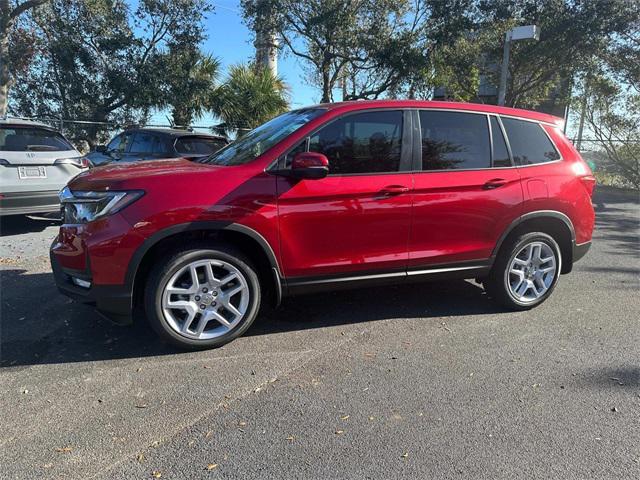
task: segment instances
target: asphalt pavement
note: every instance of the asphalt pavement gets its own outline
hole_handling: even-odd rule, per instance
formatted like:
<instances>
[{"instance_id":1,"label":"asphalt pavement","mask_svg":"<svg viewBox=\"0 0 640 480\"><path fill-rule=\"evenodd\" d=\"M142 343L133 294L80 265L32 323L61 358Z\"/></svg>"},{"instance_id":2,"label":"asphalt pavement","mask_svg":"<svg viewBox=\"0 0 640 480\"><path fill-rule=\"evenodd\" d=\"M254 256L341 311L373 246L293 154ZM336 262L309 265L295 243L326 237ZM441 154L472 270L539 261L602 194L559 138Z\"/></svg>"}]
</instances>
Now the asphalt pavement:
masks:
<instances>
[{"instance_id":1,"label":"asphalt pavement","mask_svg":"<svg viewBox=\"0 0 640 480\"><path fill-rule=\"evenodd\" d=\"M529 312L506 312L492 303L474 282L460 281L340 292L287 299L280 309L265 311L245 336L220 349L187 354L161 344L142 321L131 327L116 327L87 307L73 302L56 292L48 261L48 247L56 232L56 221L48 218L3 218L0 224L0 475L1 479L98 478L378 479L485 478L522 479L640 479L640 200L637 194L601 188L596 192L597 226L591 251L559 284L549 301Z\"/></svg>"}]
</instances>

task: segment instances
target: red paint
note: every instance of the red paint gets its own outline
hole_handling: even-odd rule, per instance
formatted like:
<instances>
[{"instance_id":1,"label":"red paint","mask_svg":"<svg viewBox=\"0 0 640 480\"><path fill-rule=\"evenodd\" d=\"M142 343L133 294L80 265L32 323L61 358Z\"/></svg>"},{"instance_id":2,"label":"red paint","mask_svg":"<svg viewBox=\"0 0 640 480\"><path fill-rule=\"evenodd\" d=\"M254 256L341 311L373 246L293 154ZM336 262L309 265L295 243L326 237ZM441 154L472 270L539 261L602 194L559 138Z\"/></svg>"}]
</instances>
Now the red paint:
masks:
<instances>
[{"instance_id":1,"label":"red paint","mask_svg":"<svg viewBox=\"0 0 640 480\"><path fill-rule=\"evenodd\" d=\"M242 166L210 166L181 159L108 166L82 173L69 184L71 190L145 190L145 195L118 213L85 225L63 225L52 252L63 268L88 271L95 285L122 285L132 257L146 239L171 226L209 220L230 222L248 227L263 236L277 257L280 273L285 277L311 276L398 269L489 258L503 232L522 214L539 210L553 210L566 214L574 224L577 243L590 241L595 220L590 197L593 188L593 178L589 168L560 130L561 120L545 114L492 106L445 102L373 101L326 105L327 111L256 159ZM562 161L520 168L334 176L313 180L297 180L264 172L277 158L319 126L341 114L372 108L431 108L493 113L527 118L542 122L563 157ZM547 190L523 187L528 182L542 182Z\"/></svg>"}]
</instances>

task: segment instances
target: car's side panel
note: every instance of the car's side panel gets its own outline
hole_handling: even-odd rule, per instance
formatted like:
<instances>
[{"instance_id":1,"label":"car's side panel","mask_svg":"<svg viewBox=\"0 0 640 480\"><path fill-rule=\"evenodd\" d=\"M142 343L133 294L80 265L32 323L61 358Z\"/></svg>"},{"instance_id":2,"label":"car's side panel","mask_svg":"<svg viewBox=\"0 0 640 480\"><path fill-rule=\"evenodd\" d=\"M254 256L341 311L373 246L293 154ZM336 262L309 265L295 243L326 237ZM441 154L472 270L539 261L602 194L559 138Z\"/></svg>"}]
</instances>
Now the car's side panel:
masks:
<instances>
[{"instance_id":1,"label":"car's side panel","mask_svg":"<svg viewBox=\"0 0 640 480\"><path fill-rule=\"evenodd\" d=\"M286 277L315 276L371 270L406 268L411 202L411 173L392 173L388 174L344 176L330 176L321 180L307 180L297 181L282 177L278 177L278 203L282 258L282 267ZM388 193L389 186L400 186L406 188L406 193Z\"/></svg>"},{"instance_id":2,"label":"car's side panel","mask_svg":"<svg viewBox=\"0 0 640 480\"><path fill-rule=\"evenodd\" d=\"M503 232L513 220L521 214L523 197L518 171L513 168L467 171L421 172L414 173L414 193L409 260L409 269L432 264L449 263L485 259L489 258L494 247ZM487 189L487 183L498 178L505 182L497 188Z\"/></svg>"},{"instance_id":3,"label":"car's side panel","mask_svg":"<svg viewBox=\"0 0 640 480\"><path fill-rule=\"evenodd\" d=\"M595 215L592 207L589 193L580 179L580 174L586 175L591 173L585 163L580 159L579 155L560 131L550 126L543 126L555 145L562 158L558 161L535 165L519 167L520 173L524 187L525 205L523 213L548 210L561 212L569 218L575 229L575 241L579 244L590 241L595 223Z\"/></svg>"}]
</instances>

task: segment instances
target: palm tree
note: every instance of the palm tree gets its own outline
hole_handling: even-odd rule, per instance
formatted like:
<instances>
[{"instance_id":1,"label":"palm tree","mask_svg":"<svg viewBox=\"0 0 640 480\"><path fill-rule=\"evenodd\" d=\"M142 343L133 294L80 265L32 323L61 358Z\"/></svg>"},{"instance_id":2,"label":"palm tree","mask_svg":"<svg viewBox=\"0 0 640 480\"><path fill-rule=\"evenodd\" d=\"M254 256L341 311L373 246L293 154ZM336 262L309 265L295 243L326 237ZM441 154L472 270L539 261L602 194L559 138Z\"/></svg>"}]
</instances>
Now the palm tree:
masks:
<instances>
[{"instance_id":1,"label":"palm tree","mask_svg":"<svg viewBox=\"0 0 640 480\"><path fill-rule=\"evenodd\" d=\"M221 86L217 88L213 97L211 108L222 121L220 128L228 131L234 131L239 135L256 127L289 109L289 92L288 88L282 79L272 74L269 69L252 65L237 65L231 67L227 79Z\"/></svg>"},{"instance_id":2,"label":"palm tree","mask_svg":"<svg viewBox=\"0 0 640 480\"><path fill-rule=\"evenodd\" d=\"M204 55L195 49L188 49L176 51L169 51L165 68L170 69L169 79L165 87L165 106L170 108L173 126L190 126L193 120L199 118L208 110L217 86L220 69L220 60L210 55Z\"/></svg>"}]
</instances>

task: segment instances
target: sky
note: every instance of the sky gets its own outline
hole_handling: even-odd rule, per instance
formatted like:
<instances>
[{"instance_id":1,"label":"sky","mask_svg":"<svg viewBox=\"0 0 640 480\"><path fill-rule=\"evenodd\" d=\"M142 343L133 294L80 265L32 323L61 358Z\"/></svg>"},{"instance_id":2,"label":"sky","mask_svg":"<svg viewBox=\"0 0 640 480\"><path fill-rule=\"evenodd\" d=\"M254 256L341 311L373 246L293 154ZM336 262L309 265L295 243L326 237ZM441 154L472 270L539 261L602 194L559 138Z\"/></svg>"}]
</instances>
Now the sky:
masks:
<instances>
[{"instance_id":1,"label":"sky","mask_svg":"<svg viewBox=\"0 0 640 480\"><path fill-rule=\"evenodd\" d=\"M235 0L215 0L211 2L214 7L214 12L208 15L205 24L206 31L208 38L202 46L203 52L220 58L223 68L223 76L229 66L250 61L254 59L254 48L252 42L252 34L243 22L239 2ZM296 108L311 104L318 103L321 96L320 91L315 87L309 85L305 78L301 63L293 55L279 56L278 63L278 73L290 87L290 99L292 108ZM159 111L152 114L151 123L168 123L167 112ZM199 125L209 126L217 122L210 115L193 122Z\"/></svg>"}]
</instances>

